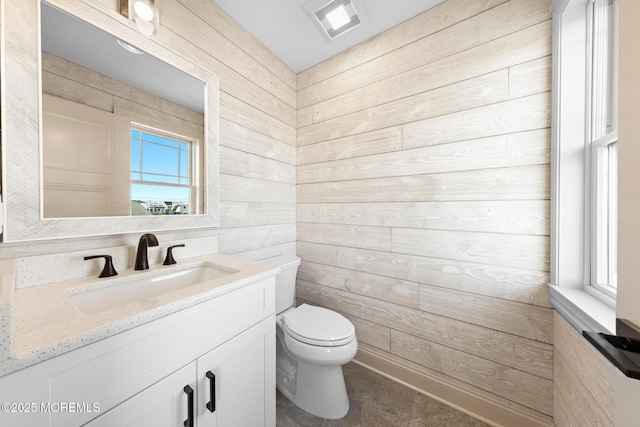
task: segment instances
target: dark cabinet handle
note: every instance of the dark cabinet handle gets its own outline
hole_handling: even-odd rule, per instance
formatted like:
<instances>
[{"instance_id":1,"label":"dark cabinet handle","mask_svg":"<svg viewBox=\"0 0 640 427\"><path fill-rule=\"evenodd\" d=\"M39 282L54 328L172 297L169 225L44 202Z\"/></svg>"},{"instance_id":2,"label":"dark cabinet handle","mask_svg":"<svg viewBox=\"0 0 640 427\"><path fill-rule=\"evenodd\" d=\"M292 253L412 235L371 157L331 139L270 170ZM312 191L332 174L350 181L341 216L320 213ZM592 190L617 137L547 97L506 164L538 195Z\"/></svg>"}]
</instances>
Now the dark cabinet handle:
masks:
<instances>
[{"instance_id":1,"label":"dark cabinet handle","mask_svg":"<svg viewBox=\"0 0 640 427\"><path fill-rule=\"evenodd\" d=\"M215 375L211 371L207 371L205 376L209 379L210 385L210 400L206 405L207 409L212 413L216 411L215 402Z\"/></svg>"},{"instance_id":2,"label":"dark cabinet handle","mask_svg":"<svg viewBox=\"0 0 640 427\"><path fill-rule=\"evenodd\" d=\"M187 420L183 422L184 427L194 427L194 390L187 384L182 390L187 394L188 400L188 415Z\"/></svg>"},{"instance_id":3,"label":"dark cabinet handle","mask_svg":"<svg viewBox=\"0 0 640 427\"><path fill-rule=\"evenodd\" d=\"M180 247L185 247L185 244L179 244L171 246L167 247L167 252L163 265L171 265L176 264L176 262L172 254L172 252L173 248Z\"/></svg>"},{"instance_id":4,"label":"dark cabinet handle","mask_svg":"<svg viewBox=\"0 0 640 427\"><path fill-rule=\"evenodd\" d=\"M96 255L92 256L85 256L83 260L87 260L99 258L105 258L105 264L103 269L98 278L109 277L114 276L118 274L113 265L112 261L112 257L109 255Z\"/></svg>"}]
</instances>

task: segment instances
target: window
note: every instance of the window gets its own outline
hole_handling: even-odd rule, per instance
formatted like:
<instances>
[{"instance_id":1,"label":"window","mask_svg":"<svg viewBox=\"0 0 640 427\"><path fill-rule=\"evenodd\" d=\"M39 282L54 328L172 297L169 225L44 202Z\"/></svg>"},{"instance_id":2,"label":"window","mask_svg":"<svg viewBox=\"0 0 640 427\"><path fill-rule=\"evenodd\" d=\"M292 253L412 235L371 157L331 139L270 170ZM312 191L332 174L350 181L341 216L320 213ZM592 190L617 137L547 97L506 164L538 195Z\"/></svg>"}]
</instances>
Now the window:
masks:
<instances>
[{"instance_id":1,"label":"window","mask_svg":"<svg viewBox=\"0 0 640 427\"><path fill-rule=\"evenodd\" d=\"M590 160L590 220L591 224L590 237L590 281L588 285L611 296L615 296L616 285L617 207L617 107L616 78L617 70L615 4L613 0L590 0L588 7L588 91L587 156Z\"/></svg>"},{"instance_id":2,"label":"window","mask_svg":"<svg viewBox=\"0 0 640 427\"><path fill-rule=\"evenodd\" d=\"M189 213L192 197L192 173L191 162L193 141L177 135L134 124L131 131L131 185L132 215L149 214L157 215Z\"/></svg>"},{"instance_id":3,"label":"window","mask_svg":"<svg viewBox=\"0 0 640 427\"><path fill-rule=\"evenodd\" d=\"M552 306L577 329L610 333L615 332L615 319L617 208L617 21L617 0L555 0L552 8L553 26L552 140L551 261L549 290Z\"/></svg>"}]
</instances>

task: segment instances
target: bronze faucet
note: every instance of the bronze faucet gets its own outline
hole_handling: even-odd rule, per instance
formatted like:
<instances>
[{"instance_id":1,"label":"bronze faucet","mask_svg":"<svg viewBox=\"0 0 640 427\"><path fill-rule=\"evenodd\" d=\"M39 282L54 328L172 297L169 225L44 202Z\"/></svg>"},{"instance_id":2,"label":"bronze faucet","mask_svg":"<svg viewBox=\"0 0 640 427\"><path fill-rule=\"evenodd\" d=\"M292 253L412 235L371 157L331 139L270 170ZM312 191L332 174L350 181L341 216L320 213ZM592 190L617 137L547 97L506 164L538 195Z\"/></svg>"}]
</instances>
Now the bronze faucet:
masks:
<instances>
[{"instance_id":1,"label":"bronze faucet","mask_svg":"<svg viewBox=\"0 0 640 427\"><path fill-rule=\"evenodd\" d=\"M137 270L145 270L149 268L148 259L148 252L147 250L149 246L153 247L158 245L158 240L154 234L146 233L148 234L144 234L140 237L134 269Z\"/></svg>"}]
</instances>

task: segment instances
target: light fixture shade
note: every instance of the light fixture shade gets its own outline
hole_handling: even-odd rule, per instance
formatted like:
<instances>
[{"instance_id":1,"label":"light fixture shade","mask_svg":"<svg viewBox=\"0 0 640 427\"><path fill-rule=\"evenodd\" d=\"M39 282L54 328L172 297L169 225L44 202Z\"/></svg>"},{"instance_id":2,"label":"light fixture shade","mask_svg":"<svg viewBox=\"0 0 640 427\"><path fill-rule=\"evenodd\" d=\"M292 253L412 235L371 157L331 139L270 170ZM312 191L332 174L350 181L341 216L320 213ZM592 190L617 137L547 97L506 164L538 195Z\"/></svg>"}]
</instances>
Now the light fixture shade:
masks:
<instances>
[{"instance_id":1,"label":"light fixture shade","mask_svg":"<svg viewBox=\"0 0 640 427\"><path fill-rule=\"evenodd\" d=\"M157 33L159 29L159 8L158 4L159 0L120 0L120 13L129 19L130 25L135 28L141 33L146 36L150 36Z\"/></svg>"},{"instance_id":2,"label":"light fixture shade","mask_svg":"<svg viewBox=\"0 0 640 427\"><path fill-rule=\"evenodd\" d=\"M148 37L149 36L153 35L155 32L155 28L152 22L147 21L139 17L136 17L134 21L136 26L139 31L139 32Z\"/></svg>"},{"instance_id":3,"label":"light fixture shade","mask_svg":"<svg viewBox=\"0 0 640 427\"><path fill-rule=\"evenodd\" d=\"M136 15L136 19L139 18L145 21L150 22L152 21L155 14L153 9L151 5L148 1L144 0L133 0L133 6L134 12Z\"/></svg>"}]
</instances>

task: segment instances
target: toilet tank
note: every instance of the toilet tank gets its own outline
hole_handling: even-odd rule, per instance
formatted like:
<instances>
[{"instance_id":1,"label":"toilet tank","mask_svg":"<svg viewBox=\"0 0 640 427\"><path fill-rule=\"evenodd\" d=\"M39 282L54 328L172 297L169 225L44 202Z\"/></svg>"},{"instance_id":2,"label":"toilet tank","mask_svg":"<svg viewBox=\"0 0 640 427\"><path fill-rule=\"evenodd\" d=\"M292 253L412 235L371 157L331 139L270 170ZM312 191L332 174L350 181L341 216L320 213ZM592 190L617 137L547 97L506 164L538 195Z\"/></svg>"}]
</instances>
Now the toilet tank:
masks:
<instances>
[{"instance_id":1,"label":"toilet tank","mask_svg":"<svg viewBox=\"0 0 640 427\"><path fill-rule=\"evenodd\" d=\"M297 271L300 264L300 258L294 255L285 254L263 259L259 261L280 267L281 271L276 277L276 285L275 289L276 299L276 313L280 313L295 305L295 287Z\"/></svg>"}]
</instances>

